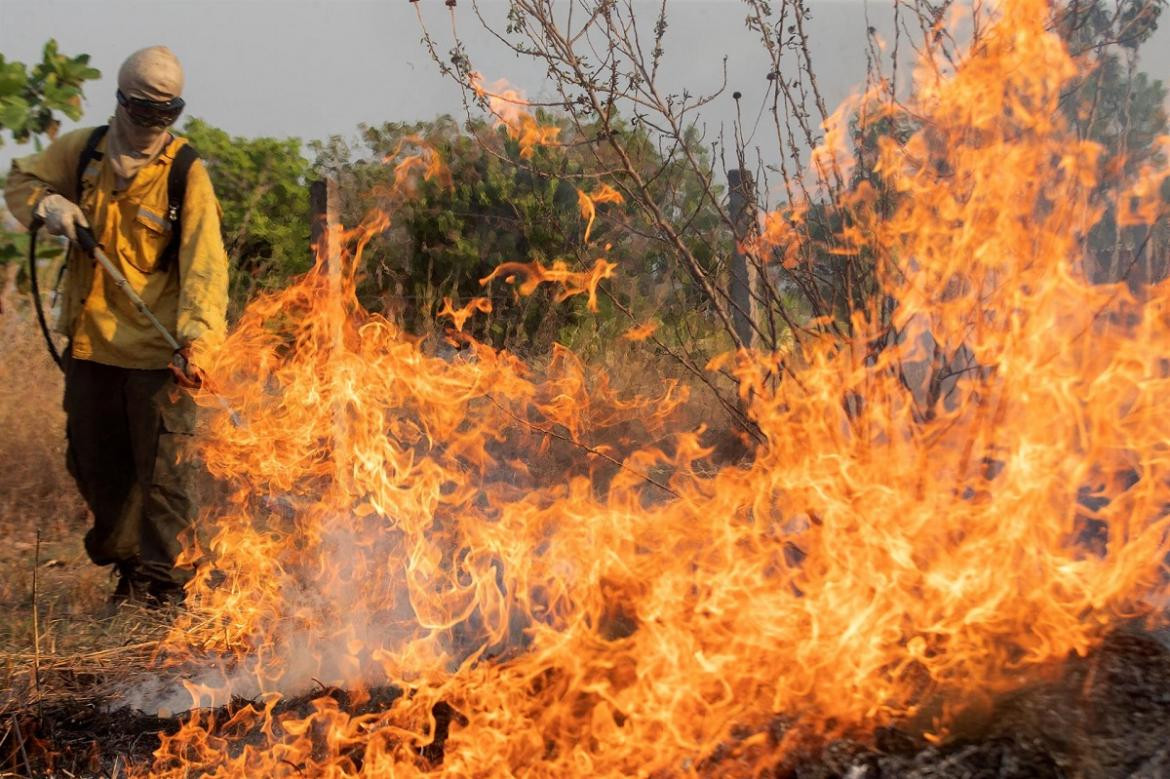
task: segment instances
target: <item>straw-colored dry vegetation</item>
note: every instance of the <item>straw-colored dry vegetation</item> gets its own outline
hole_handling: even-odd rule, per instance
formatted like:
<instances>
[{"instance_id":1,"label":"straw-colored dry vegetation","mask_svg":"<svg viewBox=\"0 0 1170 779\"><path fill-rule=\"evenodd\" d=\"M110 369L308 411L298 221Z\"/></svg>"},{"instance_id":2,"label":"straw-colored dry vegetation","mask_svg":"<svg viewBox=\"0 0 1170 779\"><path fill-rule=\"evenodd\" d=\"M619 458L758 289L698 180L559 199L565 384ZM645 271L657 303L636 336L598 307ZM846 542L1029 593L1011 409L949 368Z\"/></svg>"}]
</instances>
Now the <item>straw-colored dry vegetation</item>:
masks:
<instances>
[{"instance_id":1,"label":"straw-colored dry vegetation","mask_svg":"<svg viewBox=\"0 0 1170 779\"><path fill-rule=\"evenodd\" d=\"M146 655L150 637L158 634L160 617L135 609L122 609L110 616L106 602L113 585L109 569L96 567L87 558L81 542L90 517L64 465L65 435L61 403L62 381L43 344L27 301L15 288L16 265L8 265L0 287L0 539L0 686L0 711L15 704L27 705L37 694L37 673L41 695L73 694L133 656Z\"/></svg>"}]
</instances>

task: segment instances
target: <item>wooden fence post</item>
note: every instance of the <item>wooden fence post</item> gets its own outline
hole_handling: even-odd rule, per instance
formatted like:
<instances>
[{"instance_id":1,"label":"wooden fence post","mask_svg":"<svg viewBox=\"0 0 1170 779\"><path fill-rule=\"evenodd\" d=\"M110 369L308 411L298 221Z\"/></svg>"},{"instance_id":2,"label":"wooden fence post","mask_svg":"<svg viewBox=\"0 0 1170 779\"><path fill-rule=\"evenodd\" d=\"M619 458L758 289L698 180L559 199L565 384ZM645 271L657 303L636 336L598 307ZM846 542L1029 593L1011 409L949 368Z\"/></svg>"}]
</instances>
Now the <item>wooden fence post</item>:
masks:
<instances>
[{"instance_id":1,"label":"wooden fence post","mask_svg":"<svg viewBox=\"0 0 1170 779\"><path fill-rule=\"evenodd\" d=\"M742 250L743 243L754 236L757 226L754 183L750 171L743 169L730 169L727 173L729 187L731 216L735 229L735 245L730 264L730 278L729 291L734 329L745 347L751 348L755 341L755 326L758 326L757 302L752 293L757 287L757 270Z\"/></svg>"},{"instance_id":2,"label":"wooden fence post","mask_svg":"<svg viewBox=\"0 0 1170 779\"><path fill-rule=\"evenodd\" d=\"M337 182L332 176L321 180L313 181L309 188L310 212L310 244L316 262L326 262L332 275L340 272L340 250L337 233L340 225Z\"/></svg>"}]
</instances>

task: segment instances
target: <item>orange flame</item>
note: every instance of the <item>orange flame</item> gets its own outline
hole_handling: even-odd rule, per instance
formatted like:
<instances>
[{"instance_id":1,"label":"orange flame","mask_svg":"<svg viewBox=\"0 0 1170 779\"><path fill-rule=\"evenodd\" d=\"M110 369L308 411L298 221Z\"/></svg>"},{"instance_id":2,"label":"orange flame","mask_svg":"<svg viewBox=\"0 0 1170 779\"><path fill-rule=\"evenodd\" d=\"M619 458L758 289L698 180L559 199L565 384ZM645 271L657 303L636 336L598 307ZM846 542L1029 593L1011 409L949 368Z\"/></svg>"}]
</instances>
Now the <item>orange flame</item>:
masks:
<instances>
[{"instance_id":1,"label":"orange flame","mask_svg":"<svg viewBox=\"0 0 1170 779\"><path fill-rule=\"evenodd\" d=\"M623 333L623 337L631 341L643 341L647 339L655 333L658 326L657 322L649 321L630 328Z\"/></svg>"},{"instance_id":2,"label":"orange flame","mask_svg":"<svg viewBox=\"0 0 1170 779\"><path fill-rule=\"evenodd\" d=\"M801 232L796 228L803 223L807 207L802 205L780 211L769 212L764 215L762 228L758 234L745 241L741 250L765 260L776 258L784 268L792 269L798 264L800 257L800 249L804 243Z\"/></svg>"},{"instance_id":3,"label":"orange flame","mask_svg":"<svg viewBox=\"0 0 1170 779\"><path fill-rule=\"evenodd\" d=\"M440 702L452 710L441 770L456 775L525 774L542 776L760 774L810 738L865 734L881 723L911 723L941 739L961 706L1015 686L1072 652L1086 653L1117 621L1147 614L1166 597L1170 526L1169 416L1170 282L1149 286L1137 297L1121 285L1093 285L1081 274L1082 238L1104 210L1094 195L1101 149L1070 132L1059 111L1060 89L1076 68L1047 22L1045 0L1013 0L949 79L923 66L911 110L924 121L907 144L883 143L879 170L900 197L891 216L878 218L865 187L845 198L852 230L839 243L876 257L883 294L872 310L853 314L851 336L806 340L795 380L771 383L778 355L729 355L764 441L748 463L709 472L699 432L671 429L683 395L675 384L646 397L626 397L562 348L541 366L475 343L453 360L430 355L395 322L361 310L352 287L365 239L392 211L353 233L340 280L324 263L291 288L256 300L205 369L248 427L214 416L202 455L226 494L202 517L211 537L185 554L201 564L164 655L185 673L196 705L233 692L256 697L226 724L197 713L159 748L151 771L159 776L413 775L432 771ZM600 260L590 273L512 263L488 276L524 275L521 293L547 281L591 297L613 266ZM1127 219L1165 218L1151 193L1168 171L1151 166L1131 184ZM309 689L312 678L358 691L345 708L330 696L277 715L279 693ZM409 195L415 172L381 196L389 207ZM376 705L373 686L392 682L404 691Z\"/></svg>"},{"instance_id":4,"label":"orange flame","mask_svg":"<svg viewBox=\"0 0 1170 779\"><path fill-rule=\"evenodd\" d=\"M518 142L521 157L527 159L532 157L537 147L550 145L556 142L561 129L554 125L542 125L528 109L529 103L521 92L508 86L507 82L501 79L488 86L484 85L482 77L479 73L471 73L469 84L478 97L487 101L490 111L498 118L498 126L504 126L509 136Z\"/></svg>"},{"instance_id":5,"label":"orange flame","mask_svg":"<svg viewBox=\"0 0 1170 779\"><path fill-rule=\"evenodd\" d=\"M443 297L443 307L436 313L436 317L446 317L450 318L457 332L461 332L467 320L477 312L488 313L492 312L492 304L490 299L482 297L473 298L465 305L457 309L453 308L453 303L449 297Z\"/></svg>"},{"instance_id":6,"label":"orange flame","mask_svg":"<svg viewBox=\"0 0 1170 779\"><path fill-rule=\"evenodd\" d=\"M583 243L588 244L591 231L596 215L596 203L620 203L624 202L622 195L617 190L606 184L601 184L593 194L587 194L582 190L578 189L578 204L581 215L588 221L584 232Z\"/></svg>"},{"instance_id":7,"label":"orange flame","mask_svg":"<svg viewBox=\"0 0 1170 779\"><path fill-rule=\"evenodd\" d=\"M601 281L612 277L617 265L599 257L590 271L572 271L564 261L555 260L549 268L539 262L525 263L512 262L502 263L486 277L480 280L480 285L486 285L496 278L503 278L511 283L517 274L525 277L524 281L518 288L519 294L526 296L532 294L541 283L559 284L563 287L555 299L558 303L579 294L588 294L588 309L597 312L597 288Z\"/></svg>"}]
</instances>

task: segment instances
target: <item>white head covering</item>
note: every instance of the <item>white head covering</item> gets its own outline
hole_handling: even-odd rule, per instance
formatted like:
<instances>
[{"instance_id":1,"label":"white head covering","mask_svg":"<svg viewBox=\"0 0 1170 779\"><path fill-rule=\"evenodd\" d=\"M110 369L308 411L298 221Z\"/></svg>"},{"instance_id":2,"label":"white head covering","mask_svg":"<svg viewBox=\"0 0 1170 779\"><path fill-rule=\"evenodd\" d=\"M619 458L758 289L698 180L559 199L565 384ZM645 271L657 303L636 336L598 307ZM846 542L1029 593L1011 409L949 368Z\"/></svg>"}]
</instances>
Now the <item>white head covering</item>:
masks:
<instances>
[{"instance_id":1,"label":"white head covering","mask_svg":"<svg viewBox=\"0 0 1170 779\"><path fill-rule=\"evenodd\" d=\"M182 67L174 53L164 46L152 46L131 54L119 69L118 87L126 97L160 101L167 101L181 96L184 83ZM110 121L110 127L107 139L107 155L119 179L129 180L144 166L156 159L166 146L170 136L166 128L154 128L142 127L133 123L124 109L119 105Z\"/></svg>"}]
</instances>

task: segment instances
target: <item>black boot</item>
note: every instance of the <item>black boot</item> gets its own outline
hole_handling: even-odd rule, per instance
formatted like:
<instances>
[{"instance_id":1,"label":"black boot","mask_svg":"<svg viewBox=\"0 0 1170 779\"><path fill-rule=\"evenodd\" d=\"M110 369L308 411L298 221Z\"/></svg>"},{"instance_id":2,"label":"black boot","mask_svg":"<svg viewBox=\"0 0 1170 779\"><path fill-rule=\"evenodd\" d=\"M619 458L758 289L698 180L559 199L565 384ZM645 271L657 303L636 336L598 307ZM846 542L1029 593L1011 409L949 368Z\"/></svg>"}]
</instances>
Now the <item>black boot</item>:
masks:
<instances>
[{"instance_id":1,"label":"black boot","mask_svg":"<svg viewBox=\"0 0 1170 779\"><path fill-rule=\"evenodd\" d=\"M149 588L149 583L138 576L135 566L131 563L117 563L115 567L118 579L115 589L109 599L109 605L115 608L124 604L131 604L146 605L150 597Z\"/></svg>"},{"instance_id":2,"label":"black boot","mask_svg":"<svg viewBox=\"0 0 1170 779\"><path fill-rule=\"evenodd\" d=\"M184 586L168 581L160 581L154 580L148 586L148 595L151 607L162 608L182 606L185 595Z\"/></svg>"}]
</instances>

